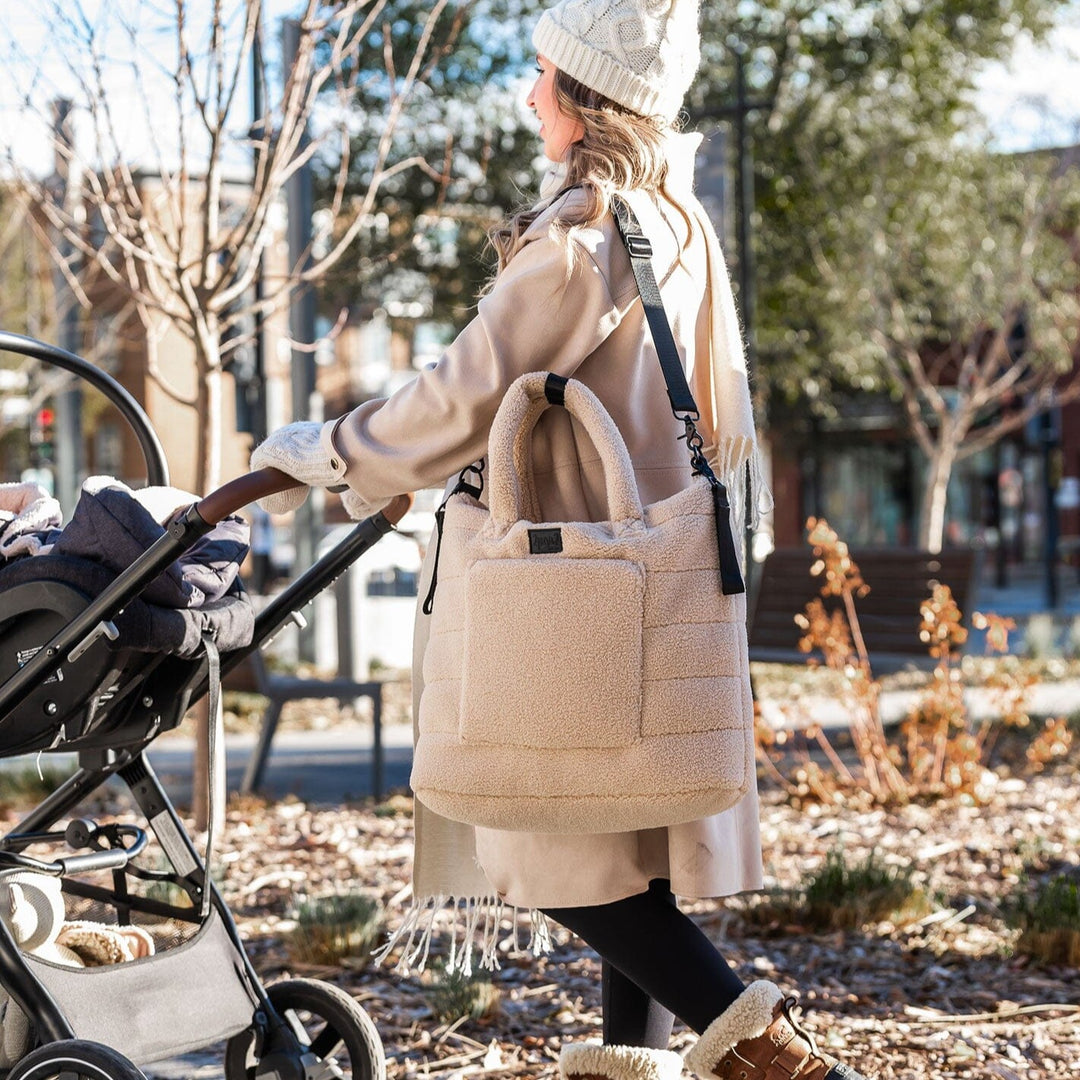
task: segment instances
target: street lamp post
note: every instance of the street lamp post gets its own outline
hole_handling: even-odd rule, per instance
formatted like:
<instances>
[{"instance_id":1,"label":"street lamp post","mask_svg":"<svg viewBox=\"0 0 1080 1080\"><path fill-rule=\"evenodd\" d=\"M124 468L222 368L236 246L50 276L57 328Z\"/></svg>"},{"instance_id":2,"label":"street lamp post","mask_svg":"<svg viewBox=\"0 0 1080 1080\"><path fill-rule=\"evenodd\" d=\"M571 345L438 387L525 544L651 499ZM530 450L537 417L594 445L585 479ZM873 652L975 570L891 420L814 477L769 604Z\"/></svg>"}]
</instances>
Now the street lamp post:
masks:
<instances>
[{"instance_id":1,"label":"street lamp post","mask_svg":"<svg viewBox=\"0 0 1080 1080\"><path fill-rule=\"evenodd\" d=\"M77 380L68 378L54 396L56 433L55 448L55 494L67 514L72 513L79 496L84 464L82 418L82 391ZM56 182L60 186L65 210L71 215L74 202L79 196L73 170L73 139L71 125L72 100L60 98L53 102ZM57 339L61 348L76 354L81 353L79 304L64 272L57 267L54 276L59 321ZM71 275L77 274L79 257L61 230L57 230L55 242L58 255Z\"/></svg>"},{"instance_id":2,"label":"street lamp post","mask_svg":"<svg viewBox=\"0 0 1080 1080\"><path fill-rule=\"evenodd\" d=\"M1059 606L1059 590L1057 562L1059 538L1059 519L1057 499L1061 468L1060 436L1057 409L1051 406L1042 416L1040 422L1043 463L1044 545L1045 599L1047 607L1053 611Z\"/></svg>"},{"instance_id":3,"label":"street lamp post","mask_svg":"<svg viewBox=\"0 0 1080 1080\"><path fill-rule=\"evenodd\" d=\"M289 316L290 334L294 344L291 367L292 412L294 421L323 420L321 404L316 395L315 357L312 350L316 334L316 299L311 285L300 283L291 301ZM285 184L288 210L288 244L290 265L300 269L311 261L314 194L310 161L294 171ZM294 574L298 575L315 563L323 521L321 492L315 488L294 515ZM299 52L301 25L298 20L288 19L283 23L283 52L287 71L294 63ZM310 623L299 632L300 659L310 662L316 660L315 627ZM305 130L298 152L302 153L309 139Z\"/></svg>"}]
</instances>

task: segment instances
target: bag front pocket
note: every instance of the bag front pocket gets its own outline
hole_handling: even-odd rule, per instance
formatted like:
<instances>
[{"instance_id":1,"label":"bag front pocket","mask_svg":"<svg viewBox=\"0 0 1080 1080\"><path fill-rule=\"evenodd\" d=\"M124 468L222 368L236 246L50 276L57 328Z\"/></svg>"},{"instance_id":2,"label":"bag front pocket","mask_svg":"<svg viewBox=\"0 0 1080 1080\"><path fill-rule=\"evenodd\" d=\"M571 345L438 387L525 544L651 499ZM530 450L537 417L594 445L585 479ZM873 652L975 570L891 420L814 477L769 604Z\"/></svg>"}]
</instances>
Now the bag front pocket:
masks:
<instances>
[{"instance_id":1,"label":"bag front pocket","mask_svg":"<svg viewBox=\"0 0 1080 1080\"><path fill-rule=\"evenodd\" d=\"M553 750L579 748L613 748L630 746L641 737L642 630L644 599L644 571L640 564L626 560L549 558L478 560L467 571L464 655L459 733L463 742Z\"/></svg>"}]
</instances>

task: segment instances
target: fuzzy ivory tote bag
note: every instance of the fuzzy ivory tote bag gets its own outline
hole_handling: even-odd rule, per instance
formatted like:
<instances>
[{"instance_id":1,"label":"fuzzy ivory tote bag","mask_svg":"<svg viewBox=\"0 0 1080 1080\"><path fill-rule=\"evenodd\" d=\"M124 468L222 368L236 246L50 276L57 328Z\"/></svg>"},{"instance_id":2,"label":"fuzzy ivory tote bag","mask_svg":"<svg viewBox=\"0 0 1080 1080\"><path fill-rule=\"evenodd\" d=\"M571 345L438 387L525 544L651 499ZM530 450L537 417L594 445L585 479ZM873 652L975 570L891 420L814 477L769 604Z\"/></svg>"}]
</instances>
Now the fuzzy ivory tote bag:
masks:
<instances>
[{"instance_id":1,"label":"fuzzy ivory tote bag","mask_svg":"<svg viewBox=\"0 0 1080 1080\"><path fill-rule=\"evenodd\" d=\"M652 250L628 204L616 198L612 209L637 282L675 417L682 421L694 476L684 491L643 509L626 443L600 401L583 383L542 372L523 375L510 387L495 418L489 438L490 509L482 505L483 465L468 468L438 513L439 549L424 612L432 616L411 781L419 800L444 817L495 829L548 833L607 833L674 825L720 812L740 800L754 780L754 758L744 587L731 528L727 493L704 457L695 407L651 265ZM530 459L531 433L545 408L564 407L585 427L604 464L610 521L540 523Z\"/></svg>"},{"instance_id":2,"label":"fuzzy ivory tote bag","mask_svg":"<svg viewBox=\"0 0 1080 1080\"><path fill-rule=\"evenodd\" d=\"M731 806L747 792L754 770L752 731L747 722L749 687L744 593L723 594L714 490L708 478L698 475L683 492L643 509L626 445L606 410L587 386L542 372L522 376L511 386L494 421L489 444L490 510L464 491L445 506L438 601L434 606L411 783L417 798L442 816L489 828L550 833L601 833L653 828L704 817ZM585 428L604 462L610 522L536 522L529 456L531 429L552 401L560 401Z\"/></svg>"}]
</instances>

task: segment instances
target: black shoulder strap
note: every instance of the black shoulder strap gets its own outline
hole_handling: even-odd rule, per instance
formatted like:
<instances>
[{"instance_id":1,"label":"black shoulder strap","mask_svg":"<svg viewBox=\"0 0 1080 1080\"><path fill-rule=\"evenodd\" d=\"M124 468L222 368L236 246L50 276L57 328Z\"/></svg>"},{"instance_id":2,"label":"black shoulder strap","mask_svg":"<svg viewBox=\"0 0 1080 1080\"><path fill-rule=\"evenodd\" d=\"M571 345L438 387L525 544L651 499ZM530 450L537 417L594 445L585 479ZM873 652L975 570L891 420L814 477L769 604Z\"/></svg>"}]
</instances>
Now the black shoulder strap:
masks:
<instances>
[{"instance_id":1,"label":"black shoulder strap","mask_svg":"<svg viewBox=\"0 0 1080 1080\"><path fill-rule=\"evenodd\" d=\"M700 415L688 384L664 307L651 262L653 251L651 243L643 233L635 214L627 202L618 196L612 199L612 212L621 237L629 254L632 268L658 355L672 409L677 419L684 420L688 413L695 422Z\"/></svg>"},{"instance_id":2,"label":"black shoulder strap","mask_svg":"<svg viewBox=\"0 0 1080 1080\"><path fill-rule=\"evenodd\" d=\"M685 436L694 472L706 477L712 487L723 594L728 595L745 592L745 588L730 522L729 504L726 489L713 472L703 453L703 441L695 426L700 415L687 381L651 263L653 250L628 202L617 196L611 202L613 215L620 235L626 247L666 384L668 396L675 417L685 424Z\"/></svg>"}]
</instances>

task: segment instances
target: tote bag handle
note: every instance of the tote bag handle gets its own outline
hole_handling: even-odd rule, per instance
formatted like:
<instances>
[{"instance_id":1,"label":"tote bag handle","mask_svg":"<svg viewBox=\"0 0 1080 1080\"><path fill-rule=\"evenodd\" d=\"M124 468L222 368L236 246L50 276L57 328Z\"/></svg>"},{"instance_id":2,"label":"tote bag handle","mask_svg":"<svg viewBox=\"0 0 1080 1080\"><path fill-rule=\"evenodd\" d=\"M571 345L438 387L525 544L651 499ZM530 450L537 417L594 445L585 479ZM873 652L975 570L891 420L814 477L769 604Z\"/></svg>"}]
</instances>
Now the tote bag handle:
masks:
<instances>
[{"instance_id":1,"label":"tote bag handle","mask_svg":"<svg viewBox=\"0 0 1080 1080\"><path fill-rule=\"evenodd\" d=\"M615 424L594 393L578 380L566 380L546 372L534 372L517 380L505 396L494 421L489 438L489 505L491 526L496 534L503 535L521 518L537 519L537 502L531 466L531 436L539 417L553 404L562 404L584 427L600 457L604 470L610 520L617 531L620 527L643 528L643 511L630 456L625 443Z\"/></svg>"}]
</instances>

